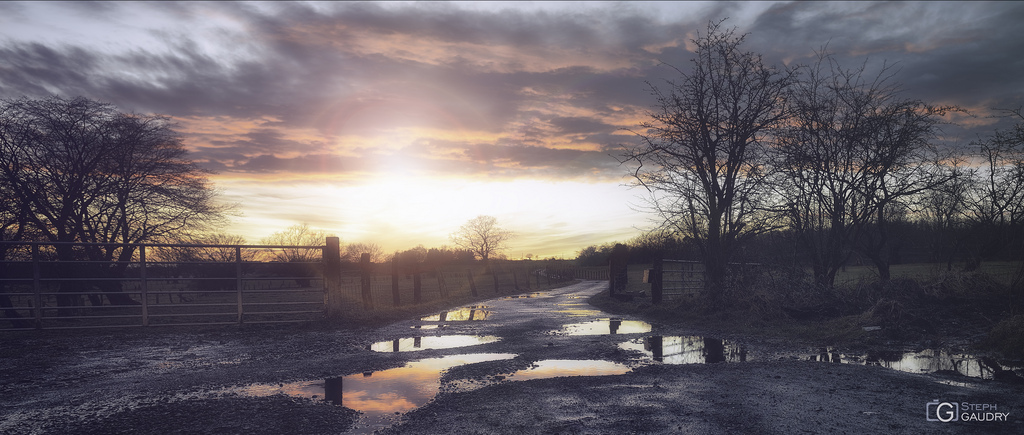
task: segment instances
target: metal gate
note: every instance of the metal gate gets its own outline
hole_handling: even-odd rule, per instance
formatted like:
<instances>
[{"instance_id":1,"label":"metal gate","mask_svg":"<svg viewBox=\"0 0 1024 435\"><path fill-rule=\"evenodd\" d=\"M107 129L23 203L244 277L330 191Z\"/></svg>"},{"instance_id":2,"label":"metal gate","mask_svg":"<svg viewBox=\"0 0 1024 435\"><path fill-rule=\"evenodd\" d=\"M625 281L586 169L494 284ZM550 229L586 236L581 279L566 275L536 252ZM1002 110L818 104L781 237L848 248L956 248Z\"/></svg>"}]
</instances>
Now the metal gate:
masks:
<instances>
[{"instance_id":1,"label":"metal gate","mask_svg":"<svg viewBox=\"0 0 1024 435\"><path fill-rule=\"evenodd\" d=\"M10 242L2 243L5 254L0 265L0 330L61 329L305 322L323 318L325 299L322 256L323 246L154 244L132 244L119 247L133 250L129 261L92 261L82 254L86 248L109 245L74 243L64 244L63 260L56 255L58 242ZM282 252L303 253L305 261L279 261ZM189 251L203 255L177 256L174 251Z\"/></svg>"}]
</instances>

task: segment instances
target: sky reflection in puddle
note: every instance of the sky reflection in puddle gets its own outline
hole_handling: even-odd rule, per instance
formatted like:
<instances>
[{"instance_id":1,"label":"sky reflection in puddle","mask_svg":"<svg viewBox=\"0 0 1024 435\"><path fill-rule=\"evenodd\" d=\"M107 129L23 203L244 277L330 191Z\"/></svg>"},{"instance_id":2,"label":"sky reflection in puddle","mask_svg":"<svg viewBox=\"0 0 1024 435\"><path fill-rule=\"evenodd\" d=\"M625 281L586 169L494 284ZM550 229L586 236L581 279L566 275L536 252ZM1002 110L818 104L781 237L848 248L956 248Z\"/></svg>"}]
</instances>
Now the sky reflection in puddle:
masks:
<instances>
[{"instance_id":1,"label":"sky reflection in puddle","mask_svg":"<svg viewBox=\"0 0 1024 435\"><path fill-rule=\"evenodd\" d=\"M408 363L402 367L376 372L370 372L314 381L307 381L284 384L255 384L234 389L230 392L252 396L266 396L278 394L317 399L321 399L359 411L363 414L350 433L369 433L394 423L400 414L422 406L432 399L440 389L440 379L445 370L458 366L482 362L511 359L517 355L505 353L456 355L420 360Z\"/></svg>"},{"instance_id":2,"label":"sky reflection in puddle","mask_svg":"<svg viewBox=\"0 0 1024 435\"><path fill-rule=\"evenodd\" d=\"M370 350L378 352L401 352L416 351L430 349L445 349L478 345L496 342L501 340L501 337L493 336L457 335L447 335L443 336L409 337L378 342L369 346Z\"/></svg>"},{"instance_id":3,"label":"sky reflection in puddle","mask_svg":"<svg viewBox=\"0 0 1024 435\"><path fill-rule=\"evenodd\" d=\"M529 298L537 298L547 296L546 294L542 293L535 292L535 293L508 296L501 298L504 300L511 300Z\"/></svg>"},{"instance_id":4,"label":"sky reflection in puddle","mask_svg":"<svg viewBox=\"0 0 1024 435\"><path fill-rule=\"evenodd\" d=\"M508 376L508 380L519 380L542 379L567 376L597 376L626 374L630 369L627 365L603 360L543 360L532 364L530 368L518 371Z\"/></svg>"},{"instance_id":5,"label":"sky reflection in puddle","mask_svg":"<svg viewBox=\"0 0 1024 435\"><path fill-rule=\"evenodd\" d=\"M633 320L614 319L604 319L565 325L557 333L573 336L586 335L629 334L650 332L653 326L646 322Z\"/></svg>"},{"instance_id":6,"label":"sky reflection in puddle","mask_svg":"<svg viewBox=\"0 0 1024 435\"><path fill-rule=\"evenodd\" d=\"M983 379L993 379L996 371L1012 371L1018 376L1024 376L1024 367L1002 365L992 358L985 358L970 354L954 353L944 350L929 349L916 352L892 351L874 351L861 354L851 354L843 353L831 348L825 348L816 354L802 355L802 359L813 361L831 362L835 363L879 366L899 371L911 373L932 373L940 371L952 371L964 376Z\"/></svg>"},{"instance_id":7,"label":"sky reflection in puddle","mask_svg":"<svg viewBox=\"0 0 1024 435\"><path fill-rule=\"evenodd\" d=\"M730 341L698 336L651 336L635 339L619 344L619 348L641 352L647 359L666 364L700 364L726 362L743 362L748 360L748 352L744 346Z\"/></svg>"},{"instance_id":8,"label":"sky reflection in puddle","mask_svg":"<svg viewBox=\"0 0 1024 435\"><path fill-rule=\"evenodd\" d=\"M460 308L421 318L420 321L438 321L442 322L449 321L467 321L486 320L492 312L487 310L488 306L470 306Z\"/></svg>"}]
</instances>

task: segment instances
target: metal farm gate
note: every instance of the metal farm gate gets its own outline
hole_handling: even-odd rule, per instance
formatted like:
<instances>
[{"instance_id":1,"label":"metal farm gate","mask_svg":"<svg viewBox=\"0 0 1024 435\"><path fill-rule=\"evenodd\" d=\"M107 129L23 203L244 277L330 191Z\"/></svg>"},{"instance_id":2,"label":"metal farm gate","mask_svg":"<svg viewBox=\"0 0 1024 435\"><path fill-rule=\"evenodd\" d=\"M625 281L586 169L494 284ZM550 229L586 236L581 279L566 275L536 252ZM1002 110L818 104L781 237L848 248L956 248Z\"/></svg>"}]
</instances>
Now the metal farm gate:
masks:
<instances>
[{"instance_id":1,"label":"metal farm gate","mask_svg":"<svg viewBox=\"0 0 1024 435\"><path fill-rule=\"evenodd\" d=\"M128 261L97 261L88 259L86 249L113 248L108 244L100 244L0 241L4 254L0 261L0 330L107 328L115 327L204 325L305 322L323 318L325 305L323 246L151 244L135 244L112 247L121 250L129 249ZM290 256L295 261L282 261Z\"/></svg>"}]
</instances>

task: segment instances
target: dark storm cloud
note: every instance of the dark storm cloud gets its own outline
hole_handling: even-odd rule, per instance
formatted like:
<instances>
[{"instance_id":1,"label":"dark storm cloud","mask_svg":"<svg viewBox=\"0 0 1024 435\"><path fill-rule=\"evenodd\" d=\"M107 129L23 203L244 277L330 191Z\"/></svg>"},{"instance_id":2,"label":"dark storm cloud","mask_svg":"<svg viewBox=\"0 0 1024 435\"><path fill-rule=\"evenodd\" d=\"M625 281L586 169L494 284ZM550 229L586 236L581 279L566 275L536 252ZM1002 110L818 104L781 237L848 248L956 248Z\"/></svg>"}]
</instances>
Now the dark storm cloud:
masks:
<instances>
[{"instance_id":1,"label":"dark storm cloud","mask_svg":"<svg viewBox=\"0 0 1024 435\"><path fill-rule=\"evenodd\" d=\"M401 127L489 133L501 137L489 143L451 142L459 158L434 153L438 148L408 147L402 151L422 166L440 171L477 174L486 171L564 177L605 171L617 175L622 171L608 153L627 137L611 134L634 123L653 102L645 80L656 86L679 73L661 62L685 69L689 66L685 40L704 30L709 20L741 16L725 22L726 28L746 22L739 32L749 32L746 48L763 53L770 63L809 63L813 52L826 44L851 69L865 60L899 62L899 79L910 96L928 101L990 107L1018 107L1024 87L1024 39L1019 37L1024 7L1017 3L783 3L763 7L742 2L710 4L699 12L667 19L632 3L607 3L594 7L553 11L497 6L472 10L459 4L438 3L406 5L367 3L154 3L74 3L63 6L93 21L133 11L181 24L155 27L145 34L163 45L133 45L119 51L78 39L34 41L0 37L0 96L82 95L114 103L126 110L161 113L183 118L262 119L257 128L227 138L196 135L195 155L211 168L242 172L371 170L385 165L387 155L362 150L344 158L327 148L342 137L379 134ZM26 21L35 4L0 4L0 14ZM322 138L297 140L284 132L312 128ZM213 17L226 17L223 28L204 28Z\"/></svg>"},{"instance_id":2,"label":"dark storm cloud","mask_svg":"<svg viewBox=\"0 0 1024 435\"><path fill-rule=\"evenodd\" d=\"M936 103L989 106L1010 105L1014 108L1022 103L1020 90L1024 89L1024 59L1018 54L1024 52L1024 38L1019 37L1024 21L1024 5L1016 2L882 2L820 3L798 2L777 5L762 14L750 29L749 46L779 61L786 58L804 64L812 62L813 51L825 47L837 56L846 68L857 68L867 60L870 72L877 72L883 62L894 65L898 72L895 77L909 97Z\"/></svg>"}]
</instances>

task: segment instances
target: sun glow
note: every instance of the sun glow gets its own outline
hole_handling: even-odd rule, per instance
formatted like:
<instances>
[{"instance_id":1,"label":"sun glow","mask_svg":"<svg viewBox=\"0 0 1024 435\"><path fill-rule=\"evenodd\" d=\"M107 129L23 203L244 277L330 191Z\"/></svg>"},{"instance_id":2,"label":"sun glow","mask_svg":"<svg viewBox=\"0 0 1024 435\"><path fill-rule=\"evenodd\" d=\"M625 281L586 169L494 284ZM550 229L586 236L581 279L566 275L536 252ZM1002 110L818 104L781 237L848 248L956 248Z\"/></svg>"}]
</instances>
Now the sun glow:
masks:
<instances>
[{"instance_id":1,"label":"sun glow","mask_svg":"<svg viewBox=\"0 0 1024 435\"><path fill-rule=\"evenodd\" d=\"M633 192L615 183L554 182L535 180L496 181L477 179L426 177L402 172L405 168L358 181L332 182L326 179L314 182L250 180L237 179L218 181L226 200L238 203L242 213L228 231L255 241L300 222L338 234L344 243L361 242L377 243L387 252L423 245L429 247L451 245L448 236L467 221L479 215L496 216L500 226L516 233L507 253L510 258L518 258L528 253L543 257L571 257L580 249L588 245L628 239L637 233L636 227L645 225L645 216L631 209L629 204L638 202Z\"/></svg>"}]
</instances>

